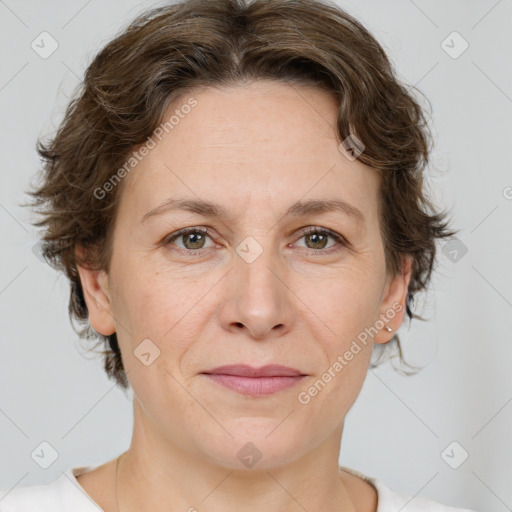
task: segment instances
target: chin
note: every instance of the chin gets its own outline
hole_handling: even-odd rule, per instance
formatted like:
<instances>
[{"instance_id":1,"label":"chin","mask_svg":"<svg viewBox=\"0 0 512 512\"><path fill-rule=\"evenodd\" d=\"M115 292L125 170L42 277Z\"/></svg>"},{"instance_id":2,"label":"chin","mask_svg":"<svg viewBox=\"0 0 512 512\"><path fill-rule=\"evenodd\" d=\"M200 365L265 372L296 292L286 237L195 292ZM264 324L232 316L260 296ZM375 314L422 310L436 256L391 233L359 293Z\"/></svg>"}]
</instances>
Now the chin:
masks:
<instances>
[{"instance_id":1,"label":"chin","mask_svg":"<svg viewBox=\"0 0 512 512\"><path fill-rule=\"evenodd\" d=\"M229 436L223 429L219 429L219 439L210 439L210 444L204 446L205 438L197 443L203 445L204 453L218 465L231 470L267 470L281 466L293 461L306 452L308 448L297 429L291 429L292 421L287 428L276 419L256 417L258 418L239 418L232 423L223 423L224 428L234 436Z\"/></svg>"}]
</instances>

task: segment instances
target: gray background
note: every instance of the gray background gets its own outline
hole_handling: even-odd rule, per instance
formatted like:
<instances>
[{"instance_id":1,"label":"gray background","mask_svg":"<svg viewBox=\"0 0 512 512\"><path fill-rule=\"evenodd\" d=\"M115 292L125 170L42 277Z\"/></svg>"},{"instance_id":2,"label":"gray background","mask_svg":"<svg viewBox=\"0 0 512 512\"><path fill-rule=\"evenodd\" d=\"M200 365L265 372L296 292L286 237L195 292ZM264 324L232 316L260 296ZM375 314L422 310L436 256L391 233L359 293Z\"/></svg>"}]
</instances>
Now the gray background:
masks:
<instances>
[{"instance_id":1,"label":"gray background","mask_svg":"<svg viewBox=\"0 0 512 512\"><path fill-rule=\"evenodd\" d=\"M364 23L387 50L403 81L417 86L431 101L437 145L429 172L429 189L438 205L452 210L459 241L442 251L431 291L423 297L421 313L431 320L405 322L400 331L408 361L426 367L418 376L402 377L388 365L369 372L361 394L348 415L342 445L340 463L384 480L391 488L412 495L426 496L450 505L498 512L512 509L512 387L510 378L512 315L512 178L511 165L512 63L508 53L512 47L512 1L456 1L368 0L338 2ZM51 482L70 466L104 463L129 447L132 425L131 401L104 376L100 360L86 353L67 318L68 284L31 252L37 238L28 209L19 206L39 164L34 145L37 137L52 134L88 63L99 49L142 9L159 4L126 0L46 2L0 0L0 40L2 51L0 74L1 144L0 224L1 228L0 312L1 316L0 391L0 488ZM59 43L56 51L44 60L30 46L45 30ZM30 456L46 440L59 455L51 466L43 470ZM462 43L455 30L470 46L454 59ZM457 469L452 469L463 460L464 450L470 455Z\"/></svg>"}]
</instances>

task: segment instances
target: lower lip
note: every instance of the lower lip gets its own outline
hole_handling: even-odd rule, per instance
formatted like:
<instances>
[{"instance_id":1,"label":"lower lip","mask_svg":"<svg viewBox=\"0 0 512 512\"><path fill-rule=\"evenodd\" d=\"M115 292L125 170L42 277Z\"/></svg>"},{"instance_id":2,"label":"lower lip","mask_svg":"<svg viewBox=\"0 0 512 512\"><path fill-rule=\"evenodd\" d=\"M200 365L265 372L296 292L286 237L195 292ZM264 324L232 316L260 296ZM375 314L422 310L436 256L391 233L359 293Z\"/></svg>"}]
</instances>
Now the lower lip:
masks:
<instances>
[{"instance_id":1,"label":"lower lip","mask_svg":"<svg viewBox=\"0 0 512 512\"><path fill-rule=\"evenodd\" d=\"M220 384L241 394L252 396L262 396L269 395L287 389L296 385L302 380L304 376L285 376L263 377L248 377L228 375L218 374L205 374L206 376Z\"/></svg>"}]
</instances>

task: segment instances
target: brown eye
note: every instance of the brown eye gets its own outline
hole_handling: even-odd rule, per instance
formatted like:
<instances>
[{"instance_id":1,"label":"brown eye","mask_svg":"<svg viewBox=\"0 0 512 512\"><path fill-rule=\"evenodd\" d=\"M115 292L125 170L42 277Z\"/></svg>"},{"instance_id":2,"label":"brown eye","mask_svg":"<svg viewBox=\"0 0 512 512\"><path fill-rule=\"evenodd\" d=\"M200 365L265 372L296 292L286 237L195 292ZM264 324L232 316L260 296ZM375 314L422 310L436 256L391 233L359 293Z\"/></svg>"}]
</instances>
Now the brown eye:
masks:
<instances>
[{"instance_id":1,"label":"brown eye","mask_svg":"<svg viewBox=\"0 0 512 512\"><path fill-rule=\"evenodd\" d=\"M195 249L199 249L203 248L205 240L205 235L201 233L194 232L190 232L181 236L182 241L186 248L194 250ZM190 242L191 246L187 246Z\"/></svg>"},{"instance_id":2,"label":"brown eye","mask_svg":"<svg viewBox=\"0 0 512 512\"><path fill-rule=\"evenodd\" d=\"M184 247L177 246L179 250L194 254L194 251L199 251L205 248L205 243L207 238L211 238L208 230L201 228L188 228L179 231L167 237L164 243L165 245L170 244L176 240L182 243Z\"/></svg>"},{"instance_id":3,"label":"brown eye","mask_svg":"<svg viewBox=\"0 0 512 512\"><path fill-rule=\"evenodd\" d=\"M306 247L312 250L311 254L328 254L339 249L340 248L335 246L347 246L348 244L344 237L332 231L322 228L311 227L301 234L301 238L305 240ZM329 239L335 240L335 243L328 247Z\"/></svg>"},{"instance_id":4,"label":"brown eye","mask_svg":"<svg viewBox=\"0 0 512 512\"><path fill-rule=\"evenodd\" d=\"M321 233L315 232L316 233L309 234L309 233L305 235L305 239L311 241L312 247L309 248L316 249L323 249L327 246L329 236Z\"/></svg>"}]
</instances>

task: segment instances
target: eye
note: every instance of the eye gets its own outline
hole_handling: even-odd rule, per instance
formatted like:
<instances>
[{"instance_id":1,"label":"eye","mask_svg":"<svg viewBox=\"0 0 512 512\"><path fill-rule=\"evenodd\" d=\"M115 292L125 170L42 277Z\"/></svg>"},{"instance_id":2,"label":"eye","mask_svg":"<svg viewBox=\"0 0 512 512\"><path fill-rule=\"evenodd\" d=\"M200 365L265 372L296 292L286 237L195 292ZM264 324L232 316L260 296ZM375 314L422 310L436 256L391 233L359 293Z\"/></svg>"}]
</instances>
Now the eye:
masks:
<instances>
[{"instance_id":1,"label":"eye","mask_svg":"<svg viewBox=\"0 0 512 512\"><path fill-rule=\"evenodd\" d=\"M207 237L211 239L211 234L209 229L205 228L191 227L193 228L185 228L174 233L165 238L162 243L166 245L178 239L183 242L184 248L178 246L179 250L188 254L195 254L205 248L205 241Z\"/></svg>"},{"instance_id":2,"label":"eye","mask_svg":"<svg viewBox=\"0 0 512 512\"><path fill-rule=\"evenodd\" d=\"M162 241L162 245L167 245L171 244L177 247L172 249L190 255L200 254L203 249L207 249L210 247L204 246L207 238L212 239L212 234L209 228L194 227L182 229L168 236ZM324 228L310 227L303 231L300 238L306 240L307 248L313 249L307 254L316 255L329 254L338 250L340 246L349 246L348 241L341 235L333 231ZM329 237L336 242L326 249ZM172 243L176 240L182 241L183 247Z\"/></svg>"},{"instance_id":3,"label":"eye","mask_svg":"<svg viewBox=\"0 0 512 512\"><path fill-rule=\"evenodd\" d=\"M314 250L308 253L314 255L323 254L329 254L340 249L335 245L348 246L347 240L341 235L333 231L324 228L310 227L302 232L301 239L306 239L306 244L311 244L306 246ZM328 243L329 238L333 239L336 243L328 248L328 250L324 250Z\"/></svg>"}]
</instances>

